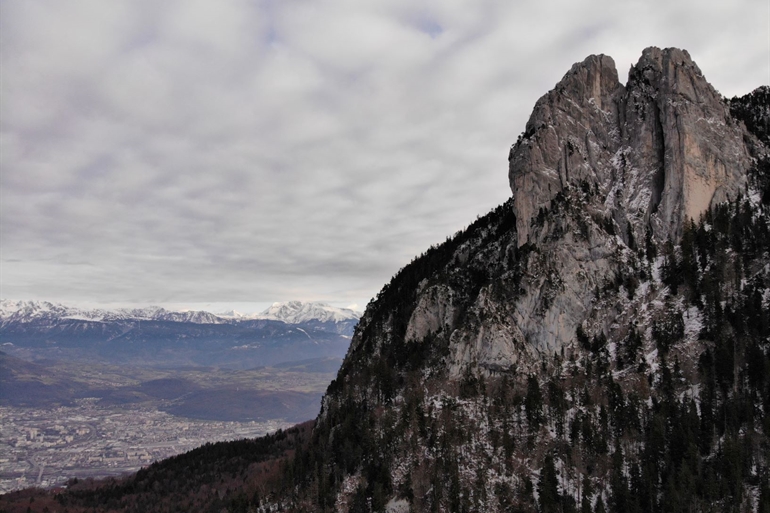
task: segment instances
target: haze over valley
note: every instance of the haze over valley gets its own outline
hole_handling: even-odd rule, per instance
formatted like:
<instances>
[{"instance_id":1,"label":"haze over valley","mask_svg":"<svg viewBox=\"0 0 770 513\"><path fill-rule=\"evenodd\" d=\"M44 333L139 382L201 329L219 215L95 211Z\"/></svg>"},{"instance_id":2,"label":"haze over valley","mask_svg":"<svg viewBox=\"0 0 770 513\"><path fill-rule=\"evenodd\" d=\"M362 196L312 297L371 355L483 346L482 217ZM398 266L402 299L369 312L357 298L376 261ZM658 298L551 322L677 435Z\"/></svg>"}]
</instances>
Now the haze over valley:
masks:
<instances>
[{"instance_id":1,"label":"haze over valley","mask_svg":"<svg viewBox=\"0 0 770 513\"><path fill-rule=\"evenodd\" d=\"M120 310L85 310L52 303L0 300L0 419L0 493L29 486L54 486L73 478L100 477L128 472L209 442L260 436L314 417L318 413L321 397L342 362L359 313L318 303L276 303L262 313L217 315L206 312L174 312L159 308Z\"/></svg>"}]
</instances>

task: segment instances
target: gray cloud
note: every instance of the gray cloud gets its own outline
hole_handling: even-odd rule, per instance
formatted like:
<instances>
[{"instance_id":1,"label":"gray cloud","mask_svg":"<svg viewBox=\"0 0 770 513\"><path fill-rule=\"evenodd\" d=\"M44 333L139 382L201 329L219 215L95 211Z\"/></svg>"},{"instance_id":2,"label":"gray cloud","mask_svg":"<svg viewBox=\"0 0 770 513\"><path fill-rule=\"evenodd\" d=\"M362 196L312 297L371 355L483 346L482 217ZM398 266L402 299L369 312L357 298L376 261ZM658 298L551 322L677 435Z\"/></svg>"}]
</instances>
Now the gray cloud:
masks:
<instances>
[{"instance_id":1,"label":"gray cloud","mask_svg":"<svg viewBox=\"0 0 770 513\"><path fill-rule=\"evenodd\" d=\"M686 47L710 81L728 97L770 82L769 20L766 2L744 0L705 7L701 2L553 2L325 1L86 1L7 0L0 5L2 76L0 100L0 220L2 297L154 303L261 302L299 298L365 303L404 263L508 198L506 150L521 132L534 102L557 82L572 64L593 52L614 56L622 79L647 45Z\"/></svg>"}]
</instances>

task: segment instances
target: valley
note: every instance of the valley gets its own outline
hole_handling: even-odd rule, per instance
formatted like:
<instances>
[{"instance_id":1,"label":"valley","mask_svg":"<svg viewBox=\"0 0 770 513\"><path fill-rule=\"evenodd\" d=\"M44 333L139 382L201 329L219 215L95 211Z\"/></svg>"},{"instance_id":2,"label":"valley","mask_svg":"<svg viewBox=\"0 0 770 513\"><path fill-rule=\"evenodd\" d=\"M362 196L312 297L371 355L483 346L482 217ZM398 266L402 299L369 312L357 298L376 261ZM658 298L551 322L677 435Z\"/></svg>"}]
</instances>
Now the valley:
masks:
<instances>
[{"instance_id":1,"label":"valley","mask_svg":"<svg viewBox=\"0 0 770 513\"><path fill-rule=\"evenodd\" d=\"M258 437L314 417L319 412L321 396L342 361L337 358L315 359L247 370L204 368L165 369L56 361L31 363L0 352L0 375L3 391L0 395L0 493L33 486L46 488L65 484L68 480L121 475L211 442Z\"/></svg>"},{"instance_id":2,"label":"valley","mask_svg":"<svg viewBox=\"0 0 770 513\"><path fill-rule=\"evenodd\" d=\"M292 424L279 419L264 421L217 421L186 419L146 406L121 407L100 405L98 399L80 399L74 406L63 406L47 409L0 407L0 440L0 493L33 486L48 488L62 485L72 479L97 478L120 475L136 471L154 462L185 452L209 442L232 440L261 436Z\"/></svg>"}]
</instances>

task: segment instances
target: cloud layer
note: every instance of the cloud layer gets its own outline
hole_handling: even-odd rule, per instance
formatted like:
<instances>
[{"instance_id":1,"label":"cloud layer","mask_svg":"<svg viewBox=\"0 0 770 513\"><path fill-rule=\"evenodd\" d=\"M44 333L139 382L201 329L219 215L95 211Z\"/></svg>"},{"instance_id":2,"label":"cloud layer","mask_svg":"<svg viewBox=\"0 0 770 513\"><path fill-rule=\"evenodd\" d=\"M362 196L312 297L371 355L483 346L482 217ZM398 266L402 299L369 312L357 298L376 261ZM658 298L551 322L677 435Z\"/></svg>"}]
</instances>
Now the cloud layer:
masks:
<instances>
[{"instance_id":1,"label":"cloud layer","mask_svg":"<svg viewBox=\"0 0 770 513\"><path fill-rule=\"evenodd\" d=\"M365 303L402 266L432 243L439 242L509 197L506 152L521 131L534 104L577 61L594 52L613 55L622 78L646 45L686 47L713 85L728 97L770 82L770 10L764 0L739 0L706 7L702 2L434 1L190 1L8 0L0 4L1 87L0 104L0 281L2 297L139 303L272 301L297 298Z\"/></svg>"}]
</instances>

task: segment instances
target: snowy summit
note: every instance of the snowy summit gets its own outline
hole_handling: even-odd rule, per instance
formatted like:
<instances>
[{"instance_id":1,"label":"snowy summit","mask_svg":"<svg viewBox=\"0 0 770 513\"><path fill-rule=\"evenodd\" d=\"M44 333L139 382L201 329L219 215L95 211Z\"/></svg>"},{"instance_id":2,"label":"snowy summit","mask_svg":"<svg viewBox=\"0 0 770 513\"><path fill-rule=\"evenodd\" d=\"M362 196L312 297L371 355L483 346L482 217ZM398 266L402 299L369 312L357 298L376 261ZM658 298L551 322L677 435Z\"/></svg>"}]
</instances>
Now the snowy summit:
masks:
<instances>
[{"instance_id":1,"label":"snowy summit","mask_svg":"<svg viewBox=\"0 0 770 513\"><path fill-rule=\"evenodd\" d=\"M156 320L202 324L218 324L256 319L277 320L289 324L298 324L311 321L324 322L340 322L359 319L361 314L350 309L333 307L325 303L293 301L282 303L275 303L269 308L261 313L245 315L235 311L218 314L214 314L204 311L171 311L155 306L140 308L124 308L112 310L94 309L83 309L62 304L40 301L0 300L0 323L15 322L25 323L45 319L66 319L105 322L124 320Z\"/></svg>"},{"instance_id":2,"label":"snowy summit","mask_svg":"<svg viewBox=\"0 0 770 513\"><path fill-rule=\"evenodd\" d=\"M278 320L290 324L298 324L314 320L322 322L340 322L350 320L357 320L361 317L361 313L355 311L347 308L337 308L325 303L319 302L290 301L288 302L278 302L274 303L267 309L255 317L259 319Z\"/></svg>"}]
</instances>

